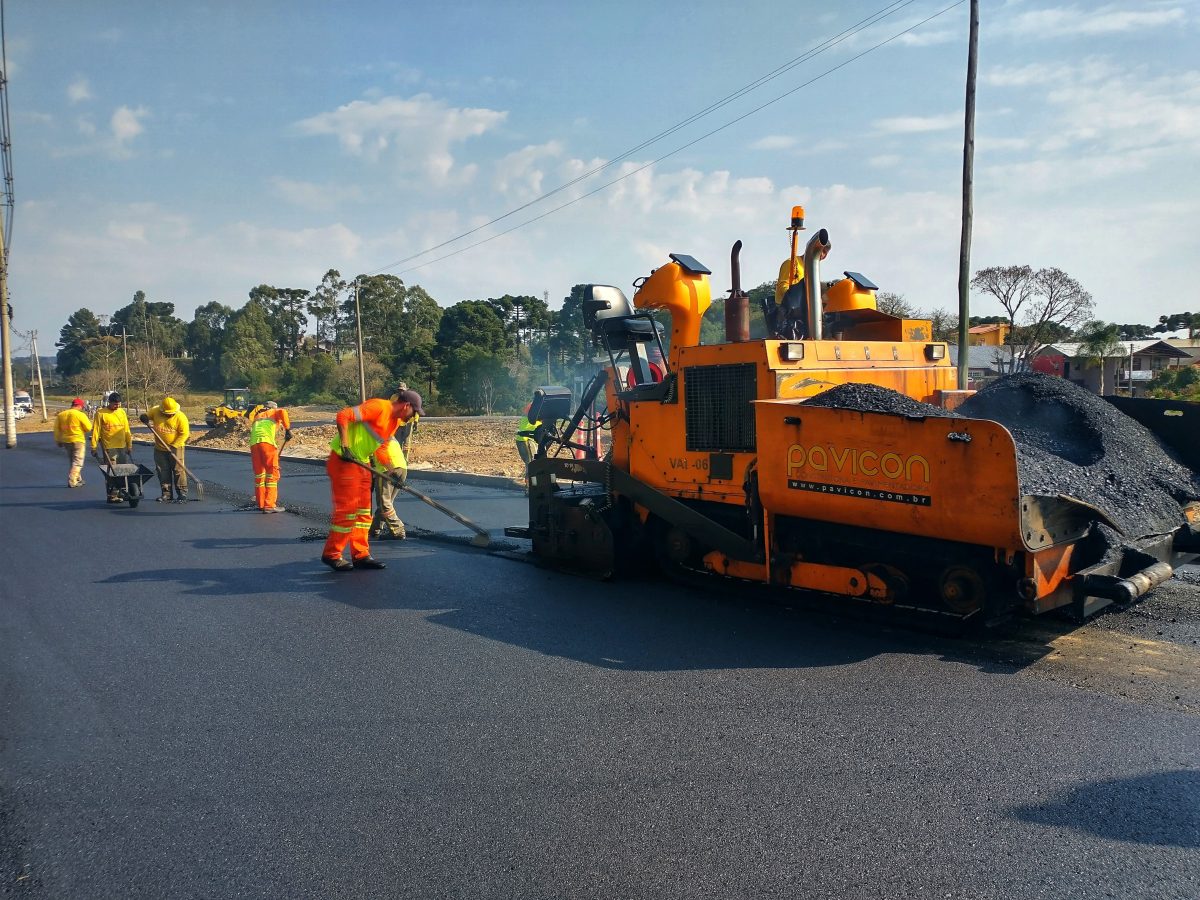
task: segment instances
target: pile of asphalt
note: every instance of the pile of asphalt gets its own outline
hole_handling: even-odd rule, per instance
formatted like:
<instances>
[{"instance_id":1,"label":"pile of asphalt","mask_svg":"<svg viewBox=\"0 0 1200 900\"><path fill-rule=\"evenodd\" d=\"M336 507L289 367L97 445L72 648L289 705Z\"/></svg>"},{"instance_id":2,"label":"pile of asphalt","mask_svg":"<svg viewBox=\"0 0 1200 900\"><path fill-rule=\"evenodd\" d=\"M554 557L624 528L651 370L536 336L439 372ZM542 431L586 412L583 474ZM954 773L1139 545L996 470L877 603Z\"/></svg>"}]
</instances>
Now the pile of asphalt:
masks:
<instances>
[{"instance_id":1,"label":"pile of asphalt","mask_svg":"<svg viewBox=\"0 0 1200 900\"><path fill-rule=\"evenodd\" d=\"M1071 496L1101 509L1126 539L1167 532L1184 522L1180 504L1200 498L1200 476L1183 465L1144 427L1101 398L1065 379L1037 374L1021 374L1001 378L965 402L954 414L891 390L870 384L843 384L807 400L805 405L917 417L958 416L999 422L1012 433L1016 447L1020 488L1023 494Z\"/></svg>"},{"instance_id":2,"label":"pile of asphalt","mask_svg":"<svg viewBox=\"0 0 1200 900\"><path fill-rule=\"evenodd\" d=\"M1176 460L1149 430L1098 396L1062 378L1036 374L1020 374L1001 378L965 402L957 411L960 416L997 421L1011 432L1016 443L1020 486L1023 493L1073 496L1102 510L1127 538L1166 532L1183 523L1181 503L1200 498L1200 477Z\"/></svg>"},{"instance_id":3,"label":"pile of asphalt","mask_svg":"<svg viewBox=\"0 0 1200 900\"><path fill-rule=\"evenodd\" d=\"M847 383L830 389L807 400L806 406L841 408L862 412L872 412L887 413L912 417L944 417L953 415L942 408L917 401L893 390L869 384Z\"/></svg>"}]
</instances>

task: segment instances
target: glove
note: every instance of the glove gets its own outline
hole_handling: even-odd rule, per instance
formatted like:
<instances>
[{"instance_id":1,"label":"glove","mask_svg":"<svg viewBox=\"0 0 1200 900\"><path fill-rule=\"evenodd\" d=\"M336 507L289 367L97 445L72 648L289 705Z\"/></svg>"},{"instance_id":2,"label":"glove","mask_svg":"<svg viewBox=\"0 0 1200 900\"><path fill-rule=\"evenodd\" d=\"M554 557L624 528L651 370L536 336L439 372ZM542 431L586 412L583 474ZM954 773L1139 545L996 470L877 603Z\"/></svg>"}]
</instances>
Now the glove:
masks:
<instances>
[{"instance_id":1,"label":"glove","mask_svg":"<svg viewBox=\"0 0 1200 900\"><path fill-rule=\"evenodd\" d=\"M285 429L284 436L286 441L290 441L294 435L290 429Z\"/></svg>"},{"instance_id":2,"label":"glove","mask_svg":"<svg viewBox=\"0 0 1200 900\"><path fill-rule=\"evenodd\" d=\"M395 467L386 471L396 485L403 487L407 481L407 469L402 467Z\"/></svg>"},{"instance_id":3,"label":"glove","mask_svg":"<svg viewBox=\"0 0 1200 900\"><path fill-rule=\"evenodd\" d=\"M95 459L99 460L99 453L97 449L92 449L91 454Z\"/></svg>"},{"instance_id":4,"label":"glove","mask_svg":"<svg viewBox=\"0 0 1200 900\"><path fill-rule=\"evenodd\" d=\"M343 447L340 453L340 458L346 462L354 462L355 460L349 447Z\"/></svg>"}]
</instances>

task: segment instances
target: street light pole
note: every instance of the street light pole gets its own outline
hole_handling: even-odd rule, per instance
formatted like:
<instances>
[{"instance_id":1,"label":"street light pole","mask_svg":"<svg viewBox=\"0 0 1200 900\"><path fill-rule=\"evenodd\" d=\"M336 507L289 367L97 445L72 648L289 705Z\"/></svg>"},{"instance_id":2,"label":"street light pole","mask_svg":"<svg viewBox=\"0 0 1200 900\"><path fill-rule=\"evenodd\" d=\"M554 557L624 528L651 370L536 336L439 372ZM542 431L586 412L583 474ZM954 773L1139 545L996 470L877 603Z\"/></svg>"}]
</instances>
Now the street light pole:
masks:
<instances>
[{"instance_id":1,"label":"street light pole","mask_svg":"<svg viewBox=\"0 0 1200 900\"><path fill-rule=\"evenodd\" d=\"M356 343L360 388L360 402L365 402L367 398L364 361L363 356L363 347L361 313L359 297L359 278L355 278L354 284L356 332Z\"/></svg>"}]
</instances>

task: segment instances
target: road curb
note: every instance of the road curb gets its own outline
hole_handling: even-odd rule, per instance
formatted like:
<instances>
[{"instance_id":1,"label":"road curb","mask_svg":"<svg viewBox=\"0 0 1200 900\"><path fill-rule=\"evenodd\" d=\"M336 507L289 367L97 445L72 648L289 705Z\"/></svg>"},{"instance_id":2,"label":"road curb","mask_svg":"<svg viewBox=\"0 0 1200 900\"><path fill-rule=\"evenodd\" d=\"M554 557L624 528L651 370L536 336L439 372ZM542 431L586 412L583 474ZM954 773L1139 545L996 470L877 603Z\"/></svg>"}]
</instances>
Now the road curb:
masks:
<instances>
[{"instance_id":1,"label":"road curb","mask_svg":"<svg viewBox=\"0 0 1200 900\"><path fill-rule=\"evenodd\" d=\"M493 476L449 470L430 470L413 468L408 471L408 477L413 480L466 485L513 491L523 493L525 489L523 483L503 476ZM210 448L188 444L187 451L243 456L249 457L248 451L222 448ZM297 463L324 467L325 458L294 457L282 456L280 462Z\"/></svg>"}]
</instances>

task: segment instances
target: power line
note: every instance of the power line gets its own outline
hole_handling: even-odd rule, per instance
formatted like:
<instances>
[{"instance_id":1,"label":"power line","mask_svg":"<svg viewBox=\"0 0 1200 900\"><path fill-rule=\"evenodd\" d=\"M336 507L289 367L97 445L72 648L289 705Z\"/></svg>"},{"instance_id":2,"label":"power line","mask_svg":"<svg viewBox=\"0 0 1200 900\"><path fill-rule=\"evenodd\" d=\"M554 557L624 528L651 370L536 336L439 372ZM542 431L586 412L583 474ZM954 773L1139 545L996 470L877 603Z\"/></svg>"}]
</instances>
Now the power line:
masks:
<instances>
[{"instance_id":1,"label":"power line","mask_svg":"<svg viewBox=\"0 0 1200 900\"><path fill-rule=\"evenodd\" d=\"M701 110L603 163L519 206L471 229L378 269L370 274L378 274L416 259L461 240L508 218L609 168L678 131L737 100L908 6L917 0L896 0L836 35L821 42L803 53Z\"/></svg>"},{"instance_id":2,"label":"power line","mask_svg":"<svg viewBox=\"0 0 1200 900\"><path fill-rule=\"evenodd\" d=\"M405 274L457 255L480 246L547 217L594 195L651 167L740 122L822 79L961 5L968 0L956 1L924 19L815 76L811 79L789 90L710 131L590 191L547 211L481 240L422 263L401 270L398 274Z\"/></svg>"}]
</instances>

